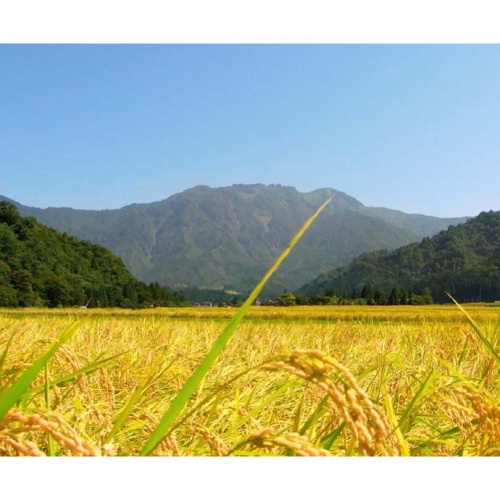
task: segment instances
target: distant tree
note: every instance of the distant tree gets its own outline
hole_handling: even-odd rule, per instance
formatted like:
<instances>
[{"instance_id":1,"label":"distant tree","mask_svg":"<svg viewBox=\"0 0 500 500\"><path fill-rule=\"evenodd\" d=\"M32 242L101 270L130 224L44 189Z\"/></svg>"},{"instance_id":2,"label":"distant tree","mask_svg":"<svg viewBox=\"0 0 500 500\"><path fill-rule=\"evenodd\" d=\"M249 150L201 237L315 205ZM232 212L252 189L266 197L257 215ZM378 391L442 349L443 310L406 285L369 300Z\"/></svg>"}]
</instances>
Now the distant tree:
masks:
<instances>
[{"instance_id":1,"label":"distant tree","mask_svg":"<svg viewBox=\"0 0 500 500\"><path fill-rule=\"evenodd\" d=\"M387 304L387 295L385 291L379 289L375 291L373 299L377 305L383 305Z\"/></svg>"},{"instance_id":2,"label":"distant tree","mask_svg":"<svg viewBox=\"0 0 500 500\"><path fill-rule=\"evenodd\" d=\"M297 305L309 305L311 302L310 298L304 295L300 294L295 294L296 302Z\"/></svg>"},{"instance_id":3,"label":"distant tree","mask_svg":"<svg viewBox=\"0 0 500 500\"><path fill-rule=\"evenodd\" d=\"M401 303L406 303L406 297L404 297L404 302L402 301L404 293L403 291L396 287L393 287L390 294L388 301L389 306L390 305L398 305Z\"/></svg>"},{"instance_id":4,"label":"distant tree","mask_svg":"<svg viewBox=\"0 0 500 500\"><path fill-rule=\"evenodd\" d=\"M372 295L372 291L370 283L365 283L361 292L360 297L364 299L368 302L373 298Z\"/></svg>"},{"instance_id":5,"label":"distant tree","mask_svg":"<svg viewBox=\"0 0 500 500\"><path fill-rule=\"evenodd\" d=\"M339 298L334 295L330 296L331 295L325 295L317 294L312 296L309 300L309 304L314 305L338 305L339 303Z\"/></svg>"},{"instance_id":6,"label":"distant tree","mask_svg":"<svg viewBox=\"0 0 500 500\"><path fill-rule=\"evenodd\" d=\"M16 291L10 287L2 284L0 284L0 307L18 307L19 303L17 297Z\"/></svg>"},{"instance_id":7,"label":"distant tree","mask_svg":"<svg viewBox=\"0 0 500 500\"><path fill-rule=\"evenodd\" d=\"M284 292L278 299L279 304L283 306L291 306L296 305L296 299L295 295L289 292Z\"/></svg>"},{"instance_id":8,"label":"distant tree","mask_svg":"<svg viewBox=\"0 0 500 500\"><path fill-rule=\"evenodd\" d=\"M45 290L45 294L47 302L50 307L58 307L67 305L71 305L71 290L65 281L60 277L54 276L51 281L47 283Z\"/></svg>"},{"instance_id":9,"label":"distant tree","mask_svg":"<svg viewBox=\"0 0 500 500\"><path fill-rule=\"evenodd\" d=\"M425 287L423 290L422 295L425 304L431 304L434 302L431 291L429 287Z\"/></svg>"},{"instance_id":10,"label":"distant tree","mask_svg":"<svg viewBox=\"0 0 500 500\"><path fill-rule=\"evenodd\" d=\"M422 294L416 295L418 294L412 294L411 299L411 303L414 305L428 305L434 303L433 298L430 290L427 286L425 289L424 287Z\"/></svg>"},{"instance_id":11,"label":"distant tree","mask_svg":"<svg viewBox=\"0 0 500 500\"><path fill-rule=\"evenodd\" d=\"M22 219L18 212L16 206L9 202L1 201L0 204L0 223L3 223L9 226L13 226L21 222Z\"/></svg>"}]
</instances>

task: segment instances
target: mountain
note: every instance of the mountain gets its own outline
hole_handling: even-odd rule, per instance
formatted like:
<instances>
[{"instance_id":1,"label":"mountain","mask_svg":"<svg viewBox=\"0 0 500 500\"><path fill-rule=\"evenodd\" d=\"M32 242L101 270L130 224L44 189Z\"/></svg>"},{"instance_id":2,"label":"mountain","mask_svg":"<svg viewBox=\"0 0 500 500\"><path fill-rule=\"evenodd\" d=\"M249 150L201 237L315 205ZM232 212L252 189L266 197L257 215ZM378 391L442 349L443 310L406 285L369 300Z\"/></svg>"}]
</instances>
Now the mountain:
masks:
<instances>
[{"instance_id":1,"label":"mountain","mask_svg":"<svg viewBox=\"0 0 500 500\"><path fill-rule=\"evenodd\" d=\"M167 292L157 283L149 285L140 282L131 275L122 261L105 248L58 232L39 223L32 217L22 218L13 204L3 201L0 204L0 306L7 307L30 306L97 306L142 307L154 305L180 305L182 298L177 294Z\"/></svg>"},{"instance_id":2,"label":"mountain","mask_svg":"<svg viewBox=\"0 0 500 500\"><path fill-rule=\"evenodd\" d=\"M371 300L378 291L378 297L389 302L399 301L402 296L409 297L418 293L428 297L432 296L437 302L449 302L448 291L456 300L464 302L500 300L500 212L484 212L462 224L452 227L430 238L426 237L419 243L411 244L390 252L381 251L364 254L347 265L320 275L314 280L301 288L300 292L308 295L322 294L328 291L339 296L361 297Z\"/></svg>"},{"instance_id":3,"label":"mountain","mask_svg":"<svg viewBox=\"0 0 500 500\"><path fill-rule=\"evenodd\" d=\"M465 218L448 219L406 214L393 210L367 207L345 193L327 188L303 194L291 187L257 184L215 188L198 186L158 202L132 205L116 210L76 210L69 208L54 208L40 209L16 204L22 214L33 216L46 225L104 246L120 256L133 274L142 281L158 281L163 285L183 287L192 286L246 292L254 286L303 223L328 196L334 195L333 201L321 215L268 284L267 290L270 294L296 288L328 269L346 264L362 253L383 248L394 249L446 229L449 225L463 222Z\"/></svg>"}]
</instances>

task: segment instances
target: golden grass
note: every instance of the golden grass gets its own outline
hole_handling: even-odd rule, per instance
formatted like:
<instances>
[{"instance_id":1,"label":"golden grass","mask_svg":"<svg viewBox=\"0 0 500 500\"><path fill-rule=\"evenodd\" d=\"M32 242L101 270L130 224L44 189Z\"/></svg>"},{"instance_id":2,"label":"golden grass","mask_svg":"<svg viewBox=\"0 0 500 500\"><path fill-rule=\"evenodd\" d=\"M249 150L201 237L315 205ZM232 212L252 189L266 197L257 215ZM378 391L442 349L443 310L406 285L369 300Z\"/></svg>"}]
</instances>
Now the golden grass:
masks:
<instances>
[{"instance_id":1,"label":"golden grass","mask_svg":"<svg viewBox=\"0 0 500 500\"><path fill-rule=\"evenodd\" d=\"M192 396L189 403L154 454L170 456L327 455L498 455L500 438L499 368L482 346L461 311L454 306L396 307L326 307L252 308L231 341ZM17 379L75 319L85 319L73 337L54 354L47 366L47 378L41 372L31 385L31 391L0 421L0 455L138 455L183 384L193 372L234 313L234 309L206 309L184 308L137 311L105 310L0 310L0 353L12 338L1 372L3 388ZM498 351L498 308L476 305L465 308ZM43 389L48 388L47 402Z\"/></svg>"}]
</instances>

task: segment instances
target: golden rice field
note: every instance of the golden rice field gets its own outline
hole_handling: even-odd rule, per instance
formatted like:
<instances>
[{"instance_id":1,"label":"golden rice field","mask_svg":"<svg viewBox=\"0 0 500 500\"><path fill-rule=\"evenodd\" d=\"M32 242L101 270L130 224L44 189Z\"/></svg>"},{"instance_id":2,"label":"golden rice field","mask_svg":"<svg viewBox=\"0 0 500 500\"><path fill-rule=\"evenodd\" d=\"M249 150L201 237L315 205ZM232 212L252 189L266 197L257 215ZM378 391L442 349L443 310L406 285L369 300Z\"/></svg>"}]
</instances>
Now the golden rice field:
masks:
<instances>
[{"instance_id":1,"label":"golden rice field","mask_svg":"<svg viewBox=\"0 0 500 500\"><path fill-rule=\"evenodd\" d=\"M440 456L484 456L500 454L500 343L499 308L477 305L464 307L476 323L475 328L458 306L390 307L330 307L252 308L183 408L151 451L144 447L186 382L235 313L235 309L160 309L141 311L103 310L0 310L0 456L75 455L137 456L143 454L170 456L262 456L266 455L337 456L381 455ZM68 336L30 381L26 375L63 334Z\"/></svg>"}]
</instances>

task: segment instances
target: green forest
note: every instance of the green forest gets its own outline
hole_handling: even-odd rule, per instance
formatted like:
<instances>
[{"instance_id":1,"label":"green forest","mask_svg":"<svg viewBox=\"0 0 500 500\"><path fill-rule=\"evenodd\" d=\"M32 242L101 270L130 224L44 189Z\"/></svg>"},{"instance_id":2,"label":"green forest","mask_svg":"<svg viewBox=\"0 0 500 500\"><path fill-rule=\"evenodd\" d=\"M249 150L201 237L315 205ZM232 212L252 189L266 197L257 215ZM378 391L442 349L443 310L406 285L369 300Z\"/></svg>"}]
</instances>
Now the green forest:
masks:
<instances>
[{"instance_id":1,"label":"green forest","mask_svg":"<svg viewBox=\"0 0 500 500\"><path fill-rule=\"evenodd\" d=\"M500 212L484 212L462 224L454 226L431 237L424 238L421 243L410 244L393 251L379 251L367 253L357 258L350 264L321 275L312 282L301 288L300 292L307 295L334 295L379 304L394 304L444 302L450 302L449 293L460 302L492 302L500 299Z\"/></svg>"},{"instance_id":2,"label":"green forest","mask_svg":"<svg viewBox=\"0 0 500 500\"><path fill-rule=\"evenodd\" d=\"M56 231L41 224L33 217L21 217L14 205L7 202L0 202L0 307L65 307L69 306L108 307L118 307L129 308L182 305L185 301L181 294L167 291L157 283L146 284L134 278L127 269L122 261L108 250L98 245Z\"/></svg>"}]
</instances>

